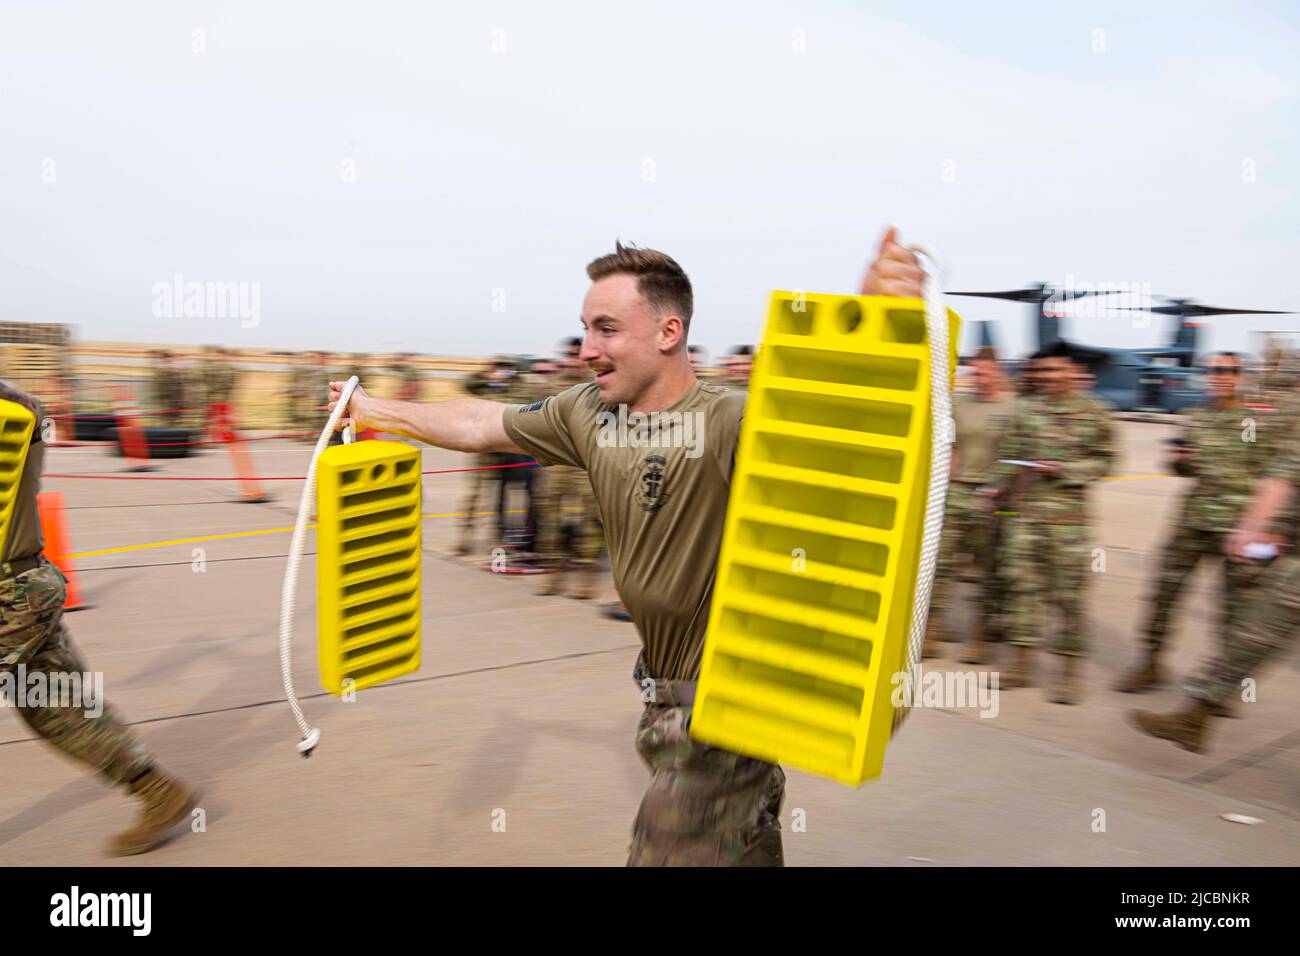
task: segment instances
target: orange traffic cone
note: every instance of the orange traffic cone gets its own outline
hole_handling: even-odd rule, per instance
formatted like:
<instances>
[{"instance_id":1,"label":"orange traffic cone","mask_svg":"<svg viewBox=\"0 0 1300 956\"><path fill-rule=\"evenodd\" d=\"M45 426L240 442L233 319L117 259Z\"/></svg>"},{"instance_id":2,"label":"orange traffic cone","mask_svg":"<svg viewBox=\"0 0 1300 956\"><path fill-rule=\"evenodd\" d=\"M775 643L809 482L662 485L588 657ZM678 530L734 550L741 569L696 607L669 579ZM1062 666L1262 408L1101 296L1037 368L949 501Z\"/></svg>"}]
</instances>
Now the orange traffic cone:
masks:
<instances>
[{"instance_id":1,"label":"orange traffic cone","mask_svg":"<svg viewBox=\"0 0 1300 956\"><path fill-rule=\"evenodd\" d=\"M137 424L136 418L138 407L130 390L124 386L112 385L114 410L117 417L118 427L118 440L123 456L128 462L128 471L146 471L152 469L148 462L150 456L145 429Z\"/></svg>"},{"instance_id":2,"label":"orange traffic cone","mask_svg":"<svg viewBox=\"0 0 1300 956\"><path fill-rule=\"evenodd\" d=\"M65 611L76 611L86 606L81 603L75 572L69 554L62 492L40 492L38 496L38 509L45 546L44 551L46 557L57 566L67 579L66 597L64 607Z\"/></svg>"},{"instance_id":3,"label":"orange traffic cone","mask_svg":"<svg viewBox=\"0 0 1300 956\"><path fill-rule=\"evenodd\" d=\"M226 443L236 474L240 478L241 500L245 503L263 503L270 500L264 491L257 477L251 457L240 441L231 424L230 405L217 403L209 407L213 417L214 428L219 440Z\"/></svg>"}]
</instances>

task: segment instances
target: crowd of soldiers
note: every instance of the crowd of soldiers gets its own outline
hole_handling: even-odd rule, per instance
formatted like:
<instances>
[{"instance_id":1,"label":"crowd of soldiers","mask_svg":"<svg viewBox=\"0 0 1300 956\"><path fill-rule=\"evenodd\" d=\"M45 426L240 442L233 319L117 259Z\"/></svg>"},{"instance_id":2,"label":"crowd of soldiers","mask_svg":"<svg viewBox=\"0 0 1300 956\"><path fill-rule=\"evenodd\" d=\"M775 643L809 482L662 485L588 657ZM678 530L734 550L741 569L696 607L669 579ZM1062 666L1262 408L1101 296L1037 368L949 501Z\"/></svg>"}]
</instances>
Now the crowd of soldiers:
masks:
<instances>
[{"instance_id":1,"label":"crowd of soldiers","mask_svg":"<svg viewBox=\"0 0 1300 956\"><path fill-rule=\"evenodd\" d=\"M350 356L335 356L325 351L314 351L306 354L306 360L297 363L282 394L284 401L284 423L303 441L315 441L324 422L321 406L321 381L346 380L351 374L364 378L376 365L369 356L355 353ZM405 401L421 400L424 379L412 353L402 352L391 357L385 370L398 381L393 398Z\"/></svg>"},{"instance_id":2,"label":"crowd of soldiers","mask_svg":"<svg viewBox=\"0 0 1300 956\"><path fill-rule=\"evenodd\" d=\"M203 427L208 424L209 410L214 406L229 408L233 402L238 378L237 369L228 350L220 346L203 346L201 357L193 367L183 369L172 352L164 349L156 350L151 354L151 375L150 390L152 402L149 418L153 424L166 427Z\"/></svg>"},{"instance_id":3,"label":"crowd of soldiers","mask_svg":"<svg viewBox=\"0 0 1300 956\"><path fill-rule=\"evenodd\" d=\"M961 661L986 665L1005 643L1001 688L1034 687L1040 680L1040 647L1052 658L1044 681L1049 701L1076 704L1084 692L1082 661L1090 651L1083 608L1091 573L1105 569L1105 554L1093 534L1089 487L1112 471L1117 453L1110 406L1090 391L1091 376L1059 345L1038 352L1024 364L1015 389L1007 384L993 350L984 348L972 364L971 389L957 397L954 410L956 436L943 544L924 656L938 656L954 581L962 578L975 589L975 609ZM1271 466L1286 460L1300 442L1300 431L1292 383L1271 383L1265 403L1253 408L1243 403L1243 365L1238 355L1223 351L1206 359L1206 403L1183 416L1180 435L1169 440L1169 469L1193 481L1180 503L1152 581L1135 661L1112 686L1116 692L1141 694L1162 685L1168 676L1163 656L1173 611L1191 571L1203 561L1221 566L1216 654L1185 684L1192 704L1169 716L1135 711L1133 721L1145 732L1200 752L1207 717L1232 717L1252 668L1280 649L1254 634L1262 628L1244 620L1244 611L1257 603L1260 582L1268 573L1270 554L1251 561L1225 555L1229 539ZM1294 509L1277 516L1271 528L1286 549L1296 546Z\"/></svg>"},{"instance_id":4,"label":"crowd of soldiers","mask_svg":"<svg viewBox=\"0 0 1300 956\"><path fill-rule=\"evenodd\" d=\"M214 411L233 409L240 378L236 357L227 349L216 345L203 347L200 358L191 365L183 365L171 351L163 349L152 351L147 417L151 425L202 429L211 425ZM362 375L377 367L370 356L360 354L333 356L325 351L311 351L298 356L279 395L282 400L281 423L302 438L315 440L324 421L321 411L321 382L354 374ZM385 370L397 379L397 389L393 397L407 401L420 400L423 378L412 353L398 353L389 359Z\"/></svg>"}]
</instances>

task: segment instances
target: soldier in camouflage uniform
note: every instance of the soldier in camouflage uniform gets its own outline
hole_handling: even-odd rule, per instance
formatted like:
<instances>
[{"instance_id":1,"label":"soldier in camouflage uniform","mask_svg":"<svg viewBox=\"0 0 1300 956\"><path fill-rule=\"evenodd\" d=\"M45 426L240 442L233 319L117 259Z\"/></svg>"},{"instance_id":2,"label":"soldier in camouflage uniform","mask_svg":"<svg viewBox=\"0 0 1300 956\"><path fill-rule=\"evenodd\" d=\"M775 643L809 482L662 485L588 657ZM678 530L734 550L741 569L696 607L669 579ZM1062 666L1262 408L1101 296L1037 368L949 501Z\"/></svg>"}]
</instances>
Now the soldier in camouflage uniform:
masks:
<instances>
[{"instance_id":1,"label":"soldier in camouflage uniform","mask_svg":"<svg viewBox=\"0 0 1300 956\"><path fill-rule=\"evenodd\" d=\"M1251 498L1224 544L1225 555L1231 562L1256 565L1262 570L1247 602L1228 619L1229 633L1219 654L1206 662L1186 684L1186 700L1179 709L1164 715L1141 710L1130 712L1130 719L1147 735L1170 740L1190 752L1203 753L1207 726L1211 717L1231 714L1234 701L1253 701L1254 689L1264 667L1293 647L1300 629L1300 560L1296 548L1300 541L1300 408L1291 400L1286 401L1277 427L1284 437L1273 445L1277 452L1266 466ZM1263 546L1275 548L1277 556L1253 558L1246 549Z\"/></svg>"},{"instance_id":2,"label":"soldier in camouflage uniform","mask_svg":"<svg viewBox=\"0 0 1300 956\"><path fill-rule=\"evenodd\" d=\"M1025 398L1037 396L1039 392L1037 373L1039 361L1036 357L1032 355L1021 363L1015 383L1016 392L1021 397Z\"/></svg>"},{"instance_id":3,"label":"soldier in camouflage uniform","mask_svg":"<svg viewBox=\"0 0 1300 956\"><path fill-rule=\"evenodd\" d=\"M1092 560L1089 548L1089 519L1086 498L1087 486L1105 475L1115 454L1110 416L1097 404L1077 394L1072 383L1073 369L1067 350L1059 344L1036 354L1038 395L1021 401L1019 414L1001 454L1007 459L1036 462L1034 467L1000 464L994 468L992 484L1008 495L1014 514L1008 522L1008 577L1012 581L1007 635L1014 654L1010 670L1001 678L1004 689L1032 685L1034 652L1047 625L1044 611L1052 606L1061 614L1061 625L1048 642L1048 649L1062 660L1047 695L1055 703L1076 704L1082 693L1082 659L1088 649L1084 630L1083 595Z\"/></svg>"},{"instance_id":4,"label":"soldier in camouflage uniform","mask_svg":"<svg viewBox=\"0 0 1300 956\"><path fill-rule=\"evenodd\" d=\"M307 352L307 360L293 367L286 395L286 421L301 441L315 443L325 420L320 405L320 382L349 376L329 367L330 354L322 351Z\"/></svg>"},{"instance_id":5,"label":"soldier in camouflage uniform","mask_svg":"<svg viewBox=\"0 0 1300 956\"><path fill-rule=\"evenodd\" d=\"M1016 415L1017 396L1005 389L994 350L986 348L974 359L975 392L958 400L954 409L956 436L939 561L931 599L931 612L923 656L937 655L937 641L942 638L941 618L949 605L952 581L962 573L965 562L977 573L972 579L979 590L976 624L962 662L985 663L991 642L1003 638L1005 608L1009 586L1006 564L1001 553L1004 535L996 517L982 507L978 489L986 484L998 457L998 449Z\"/></svg>"},{"instance_id":6,"label":"soldier in camouflage uniform","mask_svg":"<svg viewBox=\"0 0 1300 956\"><path fill-rule=\"evenodd\" d=\"M182 422L178 416L184 414L176 410L184 408L185 394L185 384L180 370L175 366L173 354L166 350L158 350L153 353L153 364L151 378L151 389L154 406L152 417L156 425L171 427Z\"/></svg>"},{"instance_id":7,"label":"soldier in camouflage uniform","mask_svg":"<svg viewBox=\"0 0 1300 956\"><path fill-rule=\"evenodd\" d=\"M538 547L542 566L552 572L544 577L538 592L542 597L563 594L568 584L574 584L569 596L582 600L591 599L595 590L595 567L600 555L598 517L589 479L583 469L564 466L556 466L536 471L533 488L538 522ZM575 338L563 342L553 368L538 380L533 390L533 400L542 400L589 381L591 376L579 359L582 341ZM565 510L576 512L572 527L572 554L577 564L572 583L567 569L568 555L564 549Z\"/></svg>"},{"instance_id":8,"label":"soldier in camouflage uniform","mask_svg":"<svg viewBox=\"0 0 1300 956\"><path fill-rule=\"evenodd\" d=\"M581 353L595 380L539 402L516 406L466 401L420 405L373 399L358 389L347 410L356 422L413 435L436 446L478 450L508 449L530 454L544 467L564 465L586 469L600 507L616 588L629 609L644 648L633 674L644 707L636 735L637 752L652 774L637 816L628 861L630 865L779 865L784 861L779 820L786 776L777 764L703 743L690 735L690 723L746 396L699 380L687 357L686 340L694 302L690 281L679 265L660 251L620 245L587 266L591 285L581 312L587 334ZM700 416L698 456L679 442L641 444L607 440L608 411L619 406ZM919 297L924 274L915 255L901 246L890 227L862 286L862 295ZM332 400L339 402L342 385L331 383Z\"/></svg>"},{"instance_id":9,"label":"soldier in camouflage uniform","mask_svg":"<svg viewBox=\"0 0 1300 956\"><path fill-rule=\"evenodd\" d=\"M748 391L753 362L753 347L749 345L739 345L734 347L729 354L723 358L719 376L718 383L730 389L741 391Z\"/></svg>"},{"instance_id":10,"label":"soldier in camouflage uniform","mask_svg":"<svg viewBox=\"0 0 1300 956\"><path fill-rule=\"evenodd\" d=\"M1186 580L1201 560L1223 560L1219 636L1225 640L1246 603L1261 571L1257 565L1223 559L1224 543L1250 498L1254 481L1277 450L1270 441L1270 416L1253 413L1239 401L1242 366L1235 353L1219 353L1207 359L1207 404L1187 412L1183 436L1175 440L1172 464L1176 475L1196 480L1183 499L1171 535L1163 549L1144 634L1144 647L1138 662L1116 682L1114 689L1121 692L1145 692L1163 681L1159 661L1165 642L1172 612Z\"/></svg>"},{"instance_id":11,"label":"soldier in camouflage uniform","mask_svg":"<svg viewBox=\"0 0 1300 956\"><path fill-rule=\"evenodd\" d=\"M0 381L0 400L15 402L33 411L37 420L15 496L8 532L0 543L0 686L16 690L24 674L28 688L34 675L42 675L52 695L55 685L89 672L63 622L67 578L44 555L37 499L44 450L40 427L41 409L33 397ZM163 840L174 826L188 818L197 801L195 793L157 768L154 758L104 700L92 708L83 701L45 699L42 703L21 698L5 701L32 731L69 757L94 769L113 785L121 785L142 802L143 815L138 825L112 838L107 849L116 855L147 852Z\"/></svg>"},{"instance_id":12,"label":"soldier in camouflage uniform","mask_svg":"<svg viewBox=\"0 0 1300 956\"><path fill-rule=\"evenodd\" d=\"M1288 349L1276 342L1271 342L1266 348L1259 379L1260 398L1267 404L1279 408L1286 405L1300 378L1297 367L1300 363L1299 358L1294 350Z\"/></svg>"},{"instance_id":13,"label":"soldier in camouflage uniform","mask_svg":"<svg viewBox=\"0 0 1300 956\"><path fill-rule=\"evenodd\" d=\"M203 356L196 371L197 385L196 392L198 396L196 403L203 407L202 420L213 430L223 418L228 423L233 424L233 401L237 383L238 373L226 350L219 346L204 346Z\"/></svg>"},{"instance_id":14,"label":"soldier in camouflage uniform","mask_svg":"<svg viewBox=\"0 0 1300 956\"><path fill-rule=\"evenodd\" d=\"M303 406L310 401L310 394L307 390L307 378L310 371L315 394L319 394L319 378L317 373L312 371L322 359L319 352L307 353L305 367L300 356L290 370L283 394L284 404L283 420L286 428L296 433L304 432L305 418ZM300 441L305 436L299 435Z\"/></svg>"},{"instance_id":15,"label":"soldier in camouflage uniform","mask_svg":"<svg viewBox=\"0 0 1300 956\"><path fill-rule=\"evenodd\" d=\"M414 363L414 356L410 353L401 353L395 356L391 370L392 374L398 378L398 385L396 396L397 400L406 401L420 401L423 382L423 376L421 371Z\"/></svg>"},{"instance_id":16,"label":"soldier in camouflage uniform","mask_svg":"<svg viewBox=\"0 0 1300 956\"><path fill-rule=\"evenodd\" d=\"M465 475L466 491L459 510L461 514L461 532L457 553L466 556L472 552L474 527L481 505L498 499L504 470L496 467L504 460L498 453L478 453L473 456L473 470ZM516 368L512 360L501 356L486 369L471 373L462 384L469 396L488 400L506 401ZM498 512L497 523L498 541L504 537L504 516Z\"/></svg>"}]
</instances>

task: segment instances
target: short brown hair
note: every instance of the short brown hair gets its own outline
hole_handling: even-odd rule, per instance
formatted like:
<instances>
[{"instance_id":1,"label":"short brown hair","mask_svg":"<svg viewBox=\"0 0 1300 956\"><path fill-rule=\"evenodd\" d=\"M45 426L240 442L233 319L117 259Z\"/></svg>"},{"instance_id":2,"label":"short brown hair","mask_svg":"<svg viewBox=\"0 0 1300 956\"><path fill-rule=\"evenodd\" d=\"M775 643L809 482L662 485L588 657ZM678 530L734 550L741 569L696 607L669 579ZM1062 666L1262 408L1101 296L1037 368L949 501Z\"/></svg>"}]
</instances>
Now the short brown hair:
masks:
<instances>
[{"instance_id":1,"label":"short brown hair","mask_svg":"<svg viewBox=\"0 0 1300 956\"><path fill-rule=\"evenodd\" d=\"M625 274L637 277L637 289L651 307L663 313L677 315L688 330L693 311L693 290L688 276L676 261L662 252L616 242L615 251L589 262L586 273L593 282L612 275Z\"/></svg>"}]
</instances>

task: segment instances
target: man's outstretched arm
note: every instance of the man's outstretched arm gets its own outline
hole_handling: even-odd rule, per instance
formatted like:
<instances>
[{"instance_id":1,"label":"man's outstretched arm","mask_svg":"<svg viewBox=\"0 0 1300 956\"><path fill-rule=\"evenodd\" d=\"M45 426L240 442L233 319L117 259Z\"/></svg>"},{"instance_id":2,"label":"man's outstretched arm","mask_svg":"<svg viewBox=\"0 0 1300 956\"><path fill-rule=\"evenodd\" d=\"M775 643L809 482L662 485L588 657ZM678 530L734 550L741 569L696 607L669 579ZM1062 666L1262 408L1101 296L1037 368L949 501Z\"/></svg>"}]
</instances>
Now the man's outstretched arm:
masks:
<instances>
[{"instance_id":1,"label":"man's outstretched arm","mask_svg":"<svg viewBox=\"0 0 1300 956\"><path fill-rule=\"evenodd\" d=\"M430 403L421 403L371 398L358 384L350 399L345 416L353 421L358 429L371 428L422 441L435 446L462 452L504 452L528 454L510 439L505 430L503 420L507 405L491 401L469 398ZM334 410L346 382L330 382L330 409Z\"/></svg>"}]
</instances>

